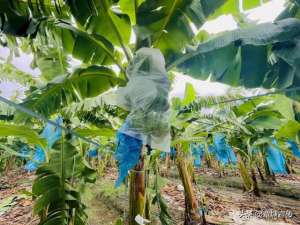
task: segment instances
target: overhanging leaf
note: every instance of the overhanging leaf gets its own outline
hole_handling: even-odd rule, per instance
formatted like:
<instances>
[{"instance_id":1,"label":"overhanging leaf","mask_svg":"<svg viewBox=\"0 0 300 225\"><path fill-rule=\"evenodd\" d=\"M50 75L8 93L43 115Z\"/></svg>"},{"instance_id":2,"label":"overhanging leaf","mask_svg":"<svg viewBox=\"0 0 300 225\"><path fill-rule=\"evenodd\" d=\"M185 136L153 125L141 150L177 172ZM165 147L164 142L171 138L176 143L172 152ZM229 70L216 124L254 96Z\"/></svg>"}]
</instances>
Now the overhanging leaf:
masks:
<instances>
[{"instance_id":1,"label":"overhanging leaf","mask_svg":"<svg viewBox=\"0 0 300 225\"><path fill-rule=\"evenodd\" d=\"M247 123L251 126L258 129L277 129L283 124L281 116L278 112L270 110L265 110L261 111L258 111L254 113L247 119Z\"/></svg>"},{"instance_id":2,"label":"overhanging leaf","mask_svg":"<svg viewBox=\"0 0 300 225\"><path fill-rule=\"evenodd\" d=\"M129 44L129 42L131 34L131 28L129 22L126 18L118 16L111 11L108 11L107 14L101 13L97 16L93 16L89 21L87 25L87 30L95 34L98 34L104 37L108 40L113 44L118 46L122 46L121 45L118 35L120 35L120 37L125 44ZM112 19L110 20L108 19L108 15Z\"/></svg>"},{"instance_id":3,"label":"overhanging leaf","mask_svg":"<svg viewBox=\"0 0 300 225\"><path fill-rule=\"evenodd\" d=\"M223 5L214 12L209 18L210 19L214 19L222 15L227 14L238 14L239 12L239 0L224 0L225 4ZM214 0L211 2L219 2L215 0Z\"/></svg>"},{"instance_id":4,"label":"overhanging leaf","mask_svg":"<svg viewBox=\"0 0 300 225\"><path fill-rule=\"evenodd\" d=\"M274 23L270 23L260 24L252 27L228 32L198 45L197 49L189 51L167 66L170 70L173 66L177 66L180 70L196 78L205 79L211 74L212 80L222 81L222 76L224 72L230 69L239 52L238 49L242 47L241 62L241 72L239 85L243 85L247 87L255 87L262 86L271 75L273 81L268 83L273 87L275 81L279 79L284 80L286 76L280 75L285 73L277 73L271 72L276 68L277 64L270 64L268 60L273 52L268 50L270 45L276 46L281 43L286 43L300 36L300 20L290 18ZM298 52L291 50L284 53L288 56L288 52L292 55L289 60L284 59L289 62L293 60L293 66L296 64L294 59L297 58ZM287 87L291 85L293 81L293 76L285 82ZM278 52L274 47L274 52ZM235 79L225 79L235 81ZM280 57L284 58L283 53ZM232 85L233 83L228 83Z\"/></svg>"},{"instance_id":5,"label":"overhanging leaf","mask_svg":"<svg viewBox=\"0 0 300 225\"><path fill-rule=\"evenodd\" d=\"M45 140L39 136L36 132L25 126L9 124L4 123L0 123L0 136L4 137L8 137L9 136L22 138L26 139L29 144L35 145L39 145L44 148L46 148L47 145Z\"/></svg>"},{"instance_id":6,"label":"overhanging leaf","mask_svg":"<svg viewBox=\"0 0 300 225\"><path fill-rule=\"evenodd\" d=\"M291 120L290 119L287 123L283 124L275 134L276 138L281 138L295 140L296 136L298 133L300 129L300 124L298 122Z\"/></svg>"},{"instance_id":7,"label":"overhanging leaf","mask_svg":"<svg viewBox=\"0 0 300 225\"><path fill-rule=\"evenodd\" d=\"M131 24L134 25L136 24L136 14L137 8L146 0L120 0L119 3L120 7L122 11L123 12L129 16L131 21Z\"/></svg>"},{"instance_id":8,"label":"overhanging leaf","mask_svg":"<svg viewBox=\"0 0 300 225\"><path fill-rule=\"evenodd\" d=\"M61 22L56 23L54 27L58 36L61 39L63 48L67 53L71 54L76 58L82 60L84 63L88 63L102 65L112 64L113 62L119 64L116 61L114 54L114 48L112 44L106 39L102 36L94 34L89 34L85 32L79 30L72 26L68 23L64 21L59 21Z\"/></svg>"},{"instance_id":9,"label":"overhanging leaf","mask_svg":"<svg viewBox=\"0 0 300 225\"><path fill-rule=\"evenodd\" d=\"M286 119L290 120L294 120L295 118L293 107L293 103L292 100L287 97L283 95L277 95L273 97L274 99L274 106L273 104L272 108L280 112Z\"/></svg>"},{"instance_id":10,"label":"overhanging leaf","mask_svg":"<svg viewBox=\"0 0 300 225\"><path fill-rule=\"evenodd\" d=\"M110 69L104 67L94 66L90 67L76 70L72 75L68 76L61 77L48 84L47 86L32 93L25 101L22 105L42 114L48 116L69 104L80 101L85 98L98 96L111 88L121 84L124 82L120 78L116 77L115 73ZM19 114L19 116L17 119L22 119Z\"/></svg>"},{"instance_id":11,"label":"overhanging leaf","mask_svg":"<svg viewBox=\"0 0 300 225\"><path fill-rule=\"evenodd\" d=\"M185 1L179 0L172 1L164 0L159 0L155 1L151 0L147 0L142 3L138 9L137 18L137 23L139 27L138 35L140 39L146 39L150 37L156 47L160 49L166 55L170 55L173 53L179 53L194 36L194 34L191 28L191 22L198 28L204 23L206 18L225 2L224 0L205 0L201 1L197 0L189 0Z\"/></svg>"},{"instance_id":12,"label":"overhanging leaf","mask_svg":"<svg viewBox=\"0 0 300 225\"><path fill-rule=\"evenodd\" d=\"M261 5L261 0L249 0L251 1L247 0L243 0L242 2L244 11L245 10L248 10L254 8L255 8Z\"/></svg>"}]
</instances>

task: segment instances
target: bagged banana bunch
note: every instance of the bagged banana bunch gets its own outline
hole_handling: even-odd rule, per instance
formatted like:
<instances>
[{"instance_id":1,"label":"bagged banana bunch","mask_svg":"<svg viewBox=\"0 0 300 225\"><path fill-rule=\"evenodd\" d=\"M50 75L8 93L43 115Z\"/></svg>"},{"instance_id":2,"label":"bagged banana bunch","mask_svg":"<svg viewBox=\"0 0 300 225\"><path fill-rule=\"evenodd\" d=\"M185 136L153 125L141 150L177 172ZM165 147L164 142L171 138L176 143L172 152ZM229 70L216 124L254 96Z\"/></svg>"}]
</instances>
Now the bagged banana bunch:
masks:
<instances>
[{"instance_id":1,"label":"bagged banana bunch","mask_svg":"<svg viewBox=\"0 0 300 225\"><path fill-rule=\"evenodd\" d=\"M114 104L130 112L124 124L119 131L120 132L133 137L141 139L144 145L148 144L151 148L163 151L169 151L170 147L169 118L169 107L168 96L170 85L165 68L165 61L163 55L158 49L148 48L142 48L138 50L131 63L128 67L126 71L129 81L125 87L122 87L109 96L109 100L110 104Z\"/></svg>"},{"instance_id":2,"label":"bagged banana bunch","mask_svg":"<svg viewBox=\"0 0 300 225\"><path fill-rule=\"evenodd\" d=\"M116 183L117 188L123 182L128 174L129 170L133 169L138 164L143 144L162 151L169 151L170 147L169 114L169 108L168 95L170 86L165 68L165 63L163 55L158 49L146 48L142 48L137 52L128 68L126 72L129 80L126 86L118 89L104 98L110 104L116 105L130 112L123 125L118 131L117 136L117 147L115 156L119 166L119 177Z\"/></svg>"}]
</instances>

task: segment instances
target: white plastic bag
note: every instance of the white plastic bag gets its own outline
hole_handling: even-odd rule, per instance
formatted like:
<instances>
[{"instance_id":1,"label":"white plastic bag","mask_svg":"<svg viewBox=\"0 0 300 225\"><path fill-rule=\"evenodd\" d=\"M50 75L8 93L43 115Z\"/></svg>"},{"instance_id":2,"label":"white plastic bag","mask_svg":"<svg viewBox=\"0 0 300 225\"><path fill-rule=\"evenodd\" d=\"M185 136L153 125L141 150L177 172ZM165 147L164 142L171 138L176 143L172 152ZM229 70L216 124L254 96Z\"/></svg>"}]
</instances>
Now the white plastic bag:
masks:
<instances>
[{"instance_id":1,"label":"white plastic bag","mask_svg":"<svg viewBox=\"0 0 300 225\"><path fill-rule=\"evenodd\" d=\"M145 145L149 144L152 148L164 151L169 151L170 147L169 112L168 114L169 107L168 96L170 85L165 68L165 61L163 55L158 49L148 48L141 48L136 54L131 63L128 67L126 72L129 80L126 86L118 88L115 92L103 98L111 104L115 104L124 109L130 111L125 123L119 131L133 137L140 137Z\"/></svg>"}]
</instances>

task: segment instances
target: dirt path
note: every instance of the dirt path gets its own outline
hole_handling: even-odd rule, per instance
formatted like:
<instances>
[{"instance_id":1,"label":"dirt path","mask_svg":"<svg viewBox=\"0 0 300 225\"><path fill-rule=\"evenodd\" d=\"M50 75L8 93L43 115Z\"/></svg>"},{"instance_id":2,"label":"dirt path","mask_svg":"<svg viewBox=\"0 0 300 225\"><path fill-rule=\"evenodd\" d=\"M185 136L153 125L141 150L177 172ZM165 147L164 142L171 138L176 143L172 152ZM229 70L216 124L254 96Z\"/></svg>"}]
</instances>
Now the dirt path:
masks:
<instances>
[{"instance_id":1,"label":"dirt path","mask_svg":"<svg viewBox=\"0 0 300 225\"><path fill-rule=\"evenodd\" d=\"M242 224L249 225L293 225L300 224L300 201L290 198L282 197L270 194L262 194L261 198L254 197L248 193L244 193L241 189L217 185L202 183L199 187L198 198L203 197L204 207L206 214L207 220L215 224L234 224L238 225ZM113 225L118 218L124 218L124 213L128 209L128 205L126 190L124 186L119 189L114 189L114 184L117 175L115 169L111 169L107 173L105 177L99 178L96 184L88 185L84 193L84 200L87 206L87 210L90 225ZM0 225L36 225L39 219L31 214L33 203L30 198L23 194L26 191L30 191L34 176L18 171L12 171L11 173L0 178ZM184 217L184 193L181 185L180 180L172 178L162 178L163 187L162 194L169 208L169 210L176 225L181 225ZM276 217L269 212L277 213L284 212L287 214ZM153 221L157 220L157 213L152 213L153 217ZM3 207L4 203L9 206Z\"/></svg>"},{"instance_id":2,"label":"dirt path","mask_svg":"<svg viewBox=\"0 0 300 225\"><path fill-rule=\"evenodd\" d=\"M32 184L34 176L18 170L16 171L12 171L5 175L0 178L0 225L37 225L39 220L38 217L32 215L33 203L30 197L24 195L24 191L31 191ZM89 216L89 225L108 225L113 224L120 217L120 213L113 207L109 206L107 202L100 198L98 196L100 190L94 185L88 187L86 191L85 197L88 203L87 207L87 212Z\"/></svg>"},{"instance_id":3,"label":"dirt path","mask_svg":"<svg viewBox=\"0 0 300 225\"><path fill-rule=\"evenodd\" d=\"M111 225L115 224L115 222L120 216L119 212L115 209L114 208L109 206L109 203L102 201L97 200L99 199L93 198L88 206L87 212L89 217L89 224L92 225Z\"/></svg>"},{"instance_id":4,"label":"dirt path","mask_svg":"<svg viewBox=\"0 0 300 225\"><path fill-rule=\"evenodd\" d=\"M198 197L204 194L204 199L207 220L219 224L273 224L271 225L280 224L300 224L300 202L297 200L271 195L262 194L262 197L258 198L247 193L244 193L239 189L219 186L205 185L199 189ZM171 211L178 221L183 218L184 210L184 196L180 182L177 180L171 180L163 190L164 195L163 195L171 208ZM287 213L276 218L276 215L272 215L272 213ZM257 219L264 218L261 220Z\"/></svg>"},{"instance_id":5,"label":"dirt path","mask_svg":"<svg viewBox=\"0 0 300 225\"><path fill-rule=\"evenodd\" d=\"M87 187L84 194L83 198L85 203L87 207L87 212L89 219L88 218L89 225L112 225L121 217L122 213L112 205L110 201L108 201L106 197L102 195L103 191L107 191L106 193L110 191L110 187L108 185L107 187L101 186L102 183L97 182L96 184L92 184ZM109 197L113 198L113 194L108 194Z\"/></svg>"},{"instance_id":6,"label":"dirt path","mask_svg":"<svg viewBox=\"0 0 300 225\"><path fill-rule=\"evenodd\" d=\"M32 215L32 207L33 203L30 196L23 194L31 190L32 183L34 176L18 170L16 171L11 171L5 176L0 177L0 225L33 225L38 224L38 218Z\"/></svg>"},{"instance_id":7,"label":"dirt path","mask_svg":"<svg viewBox=\"0 0 300 225\"><path fill-rule=\"evenodd\" d=\"M244 193L241 189L227 187L202 184L199 190L198 197L204 194L206 211L207 215L207 220L215 224L230 224L261 225L267 225L300 224L300 202L294 199L268 194L262 194L262 197L258 198L248 193ZM99 179L96 185L98 189L97 198L99 205L95 205L94 211L98 206L101 210L103 203L109 205L109 211L113 208L118 212L119 216L123 216L123 211L127 209L127 200L123 190L114 189L113 187L116 175L114 171L110 171L104 178ZM165 184L162 190L163 197L167 203L169 210L176 225L181 225L184 217L184 196L183 187L178 179L163 178L161 182ZM287 213L284 215L280 215L279 218L275 218L275 215L268 215L271 213ZM155 218L155 213L152 213L154 220ZM248 214L252 212L252 216Z\"/></svg>"}]
</instances>

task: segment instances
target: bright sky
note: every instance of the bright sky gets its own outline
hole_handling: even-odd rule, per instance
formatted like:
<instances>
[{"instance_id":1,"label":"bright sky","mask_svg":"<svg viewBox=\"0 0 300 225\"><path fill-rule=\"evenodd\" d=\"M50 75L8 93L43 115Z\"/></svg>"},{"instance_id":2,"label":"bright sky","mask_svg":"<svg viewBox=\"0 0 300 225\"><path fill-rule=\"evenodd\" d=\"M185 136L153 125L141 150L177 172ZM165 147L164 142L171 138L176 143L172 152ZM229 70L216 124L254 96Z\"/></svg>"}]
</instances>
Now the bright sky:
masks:
<instances>
[{"instance_id":1,"label":"bright sky","mask_svg":"<svg viewBox=\"0 0 300 225\"><path fill-rule=\"evenodd\" d=\"M226 94L229 88L229 86L214 82L196 80L190 77L182 75L177 75L175 79L171 93L171 96L183 97L185 88L185 84L188 82L193 84L194 88L196 89L199 96L218 96ZM257 8L251 10L245 11L247 18L257 23L270 22L274 20L280 13L284 8L286 0L272 0L267 3ZM236 29L237 25L234 19L231 15L224 15L216 19L205 23L201 29L205 30L210 33L218 33L223 31ZM32 69L30 65L32 61L32 55L22 54L21 53L20 57L14 57L12 61L13 65L20 70L32 75L34 77L38 77L40 73L39 69ZM24 92L26 88L19 84L15 82L11 82L0 80L0 95L7 98L10 98L16 95L16 92L20 93L20 98L24 98ZM9 54L9 50L0 46L0 64L2 59L6 59ZM1 73L0 78L1 80Z\"/></svg>"},{"instance_id":2,"label":"bright sky","mask_svg":"<svg viewBox=\"0 0 300 225\"><path fill-rule=\"evenodd\" d=\"M26 98L25 97L25 93L24 93L27 89L27 88L20 84L16 82L8 81L0 81L0 96L1 96L5 98L11 98L16 97L20 99Z\"/></svg>"},{"instance_id":3,"label":"bright sky","mask_svg":"<svg viewBox=\"0 0 300 225\"><path fill-rule=\"evenodd\" d=\"M178 75L175 79L171 93L171 96L183 97L185 90L185 86L187 82L192 83L199 96L221 96L226 94L230 87L226 85L215 82L197 80L185 75ZM261 6L251 10L245 11L248 19L254 22L259 23L271 22L283 11L286 1L287 0L273 0ZM206 22L201 28L200 30L204 30L212 34L236 29L238 27L232 15L224 15L219 17L214 20ZM273 13L267 13L271 11Z\"/></svg>"},{"instance_id":4,"label":"bright sky","mask_svg":"<svg viewBox=\"0 0 300 225\"><path fill-rule=\"evenodd\" d=\"M0 95L3 97L8 98L12 98L16 96L20 99L26 98L25 97L25 93L24 93L28 88L16 82L3 79L1 79L1 73L0 75ZM22 53L19 57L13 57L12 62L13 65L18 69L26 73L30 74L34 77L38 77L40 74L39 68L33 69L30 66L34 56ZM2 64L1 59L6 59L9 55L9 50L8 48L4 48L0 46L0 64L1 62Z\"/></svg>"}]
</instances>

